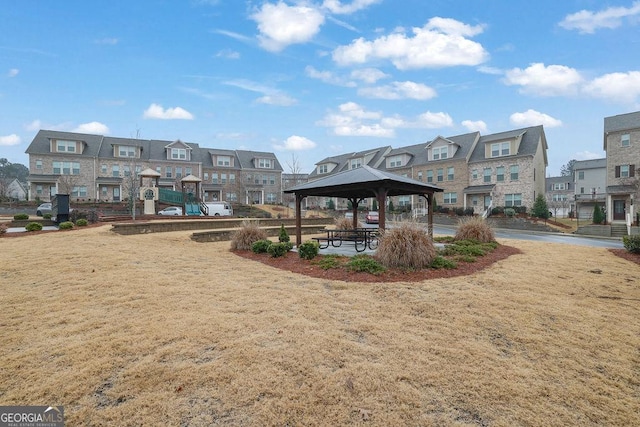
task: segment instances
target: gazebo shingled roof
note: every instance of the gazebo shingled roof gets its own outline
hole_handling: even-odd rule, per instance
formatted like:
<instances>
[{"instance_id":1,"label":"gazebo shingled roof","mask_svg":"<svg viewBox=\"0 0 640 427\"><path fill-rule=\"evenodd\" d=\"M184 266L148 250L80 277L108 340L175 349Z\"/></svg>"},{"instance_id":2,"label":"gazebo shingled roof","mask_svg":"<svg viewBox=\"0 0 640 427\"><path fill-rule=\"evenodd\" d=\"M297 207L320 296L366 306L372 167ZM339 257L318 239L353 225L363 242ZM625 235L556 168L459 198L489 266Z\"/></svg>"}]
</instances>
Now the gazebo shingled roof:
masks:
<instances>
[{"instance_id":1,"label":"gazebo shingled roof","mask_svg":"<svg viewBox=\"0 0 640 427\"><path fill-rule=\"evenodd\" d=\"M354 228L357 223L356 211L360 200L374 196L378 201L380 221L379 225L380 229L385 229L385 211L386 197L404 195L421 195L427 199L427 206L431 206L432 195L436 192L443 192L442 188L409 178L363 165L365 166L341 172L309 182L284 190L285 193L294 193L296 197L296 206L297 244L301 244L301 200L307 196L337 197L349 199L352 203L354 211ZM432 231L432 210L428 209L429 230Z\"/></svg>"}]
</instances>

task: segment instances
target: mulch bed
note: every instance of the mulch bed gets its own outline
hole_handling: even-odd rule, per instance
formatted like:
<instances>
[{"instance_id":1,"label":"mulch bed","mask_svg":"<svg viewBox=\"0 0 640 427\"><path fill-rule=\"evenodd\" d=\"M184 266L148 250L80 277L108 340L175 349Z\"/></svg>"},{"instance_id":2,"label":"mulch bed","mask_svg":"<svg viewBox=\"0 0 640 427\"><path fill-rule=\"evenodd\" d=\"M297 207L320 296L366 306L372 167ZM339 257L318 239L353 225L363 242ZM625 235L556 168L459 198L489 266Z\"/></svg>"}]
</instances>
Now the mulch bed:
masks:
<instances>
[{"instance_id":1,"label":"mulch bed","mask_svg":"<svg viewBox=\"0 0 640 427\"><path fill-rule=\"evenodd\" d=\"M640 264L640 254L635 254L630 252L625 249L614 249L612 248L608 250L615 255L626 260L633 262L637 264Z\"/></svg>"},{"instance_id":2,"label":"mulch bed","mask_svg":"<svg viewBox=\"0 0 640 427\"><path fill-rule=\"evenodd\" d=\"M233 251L236 255L249 259L280 269L312 277L351 282L413 282L439 278L447 278L465 275L469 275L482 270L498 261L508 258L509 256L523 253L519 249L503 245L499 245L494 251L481 257L470 263L461 261L457 262L457 269L426 269L415 271L406 271L399 269L390 269L380 274L376 275L364 272L353 272L343 268L333 268L324 270L318 266L318 260L322 258L321 254L312 260L301 259L296 252L289 252L283 257L274 258L267 254L256 254L251 251Z\"/></svg>"}]
</instances>

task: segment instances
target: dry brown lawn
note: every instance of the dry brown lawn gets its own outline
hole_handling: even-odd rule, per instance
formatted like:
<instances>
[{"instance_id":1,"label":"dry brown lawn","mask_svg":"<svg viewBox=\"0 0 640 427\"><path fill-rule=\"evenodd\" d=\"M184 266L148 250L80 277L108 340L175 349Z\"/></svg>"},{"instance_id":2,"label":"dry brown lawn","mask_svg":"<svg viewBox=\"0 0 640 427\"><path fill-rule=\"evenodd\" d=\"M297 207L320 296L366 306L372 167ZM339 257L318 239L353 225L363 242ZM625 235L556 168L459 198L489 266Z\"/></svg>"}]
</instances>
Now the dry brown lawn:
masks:
<instances>
[{"instance_id":1,"label":"dry brown lawn","mask_svg":"<svg viewBox=\"0 0 640 427\"><path fill-rule=\"evenodd\" d=\"M128 236L113 234L109 225L95 228L0 239L0 405L64 405L68 425L280 426L361 425L384 426L414 425L427 426L640 426L640 267L603 249L513 240L507 242L522 251L472 275L411 282L376 283L333 281L280 270L230 253L228 243L192 243L189 232Z\"/></svg>"}]
</instances>

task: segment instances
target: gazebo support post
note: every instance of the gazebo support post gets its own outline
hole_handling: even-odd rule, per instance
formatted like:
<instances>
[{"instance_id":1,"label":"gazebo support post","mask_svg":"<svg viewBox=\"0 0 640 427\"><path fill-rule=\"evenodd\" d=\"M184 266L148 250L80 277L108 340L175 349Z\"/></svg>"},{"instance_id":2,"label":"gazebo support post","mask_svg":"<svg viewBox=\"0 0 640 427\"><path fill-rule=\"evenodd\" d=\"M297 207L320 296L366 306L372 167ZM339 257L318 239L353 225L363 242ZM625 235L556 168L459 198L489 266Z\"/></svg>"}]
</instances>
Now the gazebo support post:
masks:
<instances>
[{"instance_id":1,"label":"gazebo support post","mask_svg":"<svg viewBox=\"0 0 640 427\"><path fill-rule=\"evenodd\" d=\"M429 237L433 240L433 218L432 199L435 195L433 193L429 194L426 194L420 195L426 199L428 224L428 233Z\"/></svg>"},{"instance_id":2,"label":"gazebo support post","mask_svg":"<svg viewBox=\"0 0 640 427\"><path fill-rule=\"evenodd\" d=\"M302 228L301 209L302 201L305 197L305 196L295 193L296 201L295 209L296 221L296 246L300 246L302 242Z\"/></svg>"},{"instance_id":3,"label":"gazebo support post","mask_svg":"<svg viewBox=\"0 0 640 427\"><path fill-rule=\"evenodd\" d=\"M357 215L359 203L364 199L351 198L347 199L351 202L352 206L353 219L352 220L353 229L357 229L358 220Z\"/></svg>"},{"instance_id":4,"label":"gazebo support post","mask_svg":"<svg viewBox=\"0 0 640 427\"><path fill-rule=\"evenodd\" d=\"M378 224L379 229L384 230L386 226L386 199L388 192L387 188L381 187L375 193L378 205L379 213L379 226Z\"/></svg>"}]
</instances>

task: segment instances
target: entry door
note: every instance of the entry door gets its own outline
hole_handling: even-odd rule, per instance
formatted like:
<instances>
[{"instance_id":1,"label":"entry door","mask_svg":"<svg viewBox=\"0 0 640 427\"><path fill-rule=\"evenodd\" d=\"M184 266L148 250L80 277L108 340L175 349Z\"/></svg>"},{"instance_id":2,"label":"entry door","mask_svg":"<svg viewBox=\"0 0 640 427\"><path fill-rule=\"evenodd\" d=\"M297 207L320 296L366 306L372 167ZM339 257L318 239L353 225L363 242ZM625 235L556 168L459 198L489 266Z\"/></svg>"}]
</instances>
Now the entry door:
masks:
<instances>
[{"instance_id":1,"label":"entry door","mask_svg":"<svg viewBox=\"0 0 640 427\"><path fill-rule=\"evenodd\" d=\"M485 210L490 206L491 202L491 196L489 195L485 195L484 198L484 210Z\"/></svg>"},{"instance_id":2,"label":"entry door","mask_svg":"<svg viewBox=\"0 0 640 427\"><path fill-rule=\"evenodd\" d=\"M625 200L613 200L613 220L625 220Z\"/></svg>"}]
</instances>

